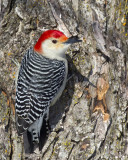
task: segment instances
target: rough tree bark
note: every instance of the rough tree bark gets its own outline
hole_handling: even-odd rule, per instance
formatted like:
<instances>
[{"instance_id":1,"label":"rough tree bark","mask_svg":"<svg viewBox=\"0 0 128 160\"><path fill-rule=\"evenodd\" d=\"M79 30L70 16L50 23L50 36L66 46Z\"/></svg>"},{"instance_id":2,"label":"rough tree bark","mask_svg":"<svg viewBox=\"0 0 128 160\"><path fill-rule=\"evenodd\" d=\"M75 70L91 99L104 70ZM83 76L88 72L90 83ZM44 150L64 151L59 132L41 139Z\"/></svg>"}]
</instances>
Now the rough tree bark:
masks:
<instances>
[{"instance_id":1,"label":"rough tree bark","mask_svg":"<svg viewBox=\"0 0 128 160\"><path fill-rule=\"evenodd\" d=\"M128 16L128 4L127 0L72 0L0 0L0 160L42 159L45 160L94 160L102 159L111 160L124 160L128 159L128 72ZM17 67L13 60L20 62L25 52L29 47L34 45L41 33L48 29L58 29L64 32L68 36L77 35L84 41L80 44L76 44L67 51L69 64L69 72L71 77L67 83L66 88L57 104L50 109L50 122L53 129L41 153L40 154L24 155L22 137L17 136L15 124L15 111L14 107L15 95L15 75Z\"/></svg>"}]
</instances>

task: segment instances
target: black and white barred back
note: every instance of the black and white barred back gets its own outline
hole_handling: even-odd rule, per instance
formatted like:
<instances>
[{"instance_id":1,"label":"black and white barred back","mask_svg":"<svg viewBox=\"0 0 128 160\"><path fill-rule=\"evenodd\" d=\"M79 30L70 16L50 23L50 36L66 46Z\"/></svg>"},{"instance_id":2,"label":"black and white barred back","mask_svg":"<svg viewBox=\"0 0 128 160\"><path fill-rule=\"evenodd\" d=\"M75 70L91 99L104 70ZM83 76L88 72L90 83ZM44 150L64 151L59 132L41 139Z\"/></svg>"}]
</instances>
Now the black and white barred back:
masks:
<instances>
[{"instance_id":1,"label":"black and white barred back","mask_svg":"<svg viewBox=\"0 0 128 160\"><path fill-rule=\"evenodd\" d=\"M64 81L65 75L66 73L65 64L63 61L55 60L50 59L43 56L34 52L32 48L30 48L23 58L19 72L19 74L17 83L16 98L16 106L15 104L16 110L16 119L18 134L20 135L31 126L31 124L41 117L45 114L46 114L51 103L54 98L61 87Z\"/></svg>"}]
</instances>

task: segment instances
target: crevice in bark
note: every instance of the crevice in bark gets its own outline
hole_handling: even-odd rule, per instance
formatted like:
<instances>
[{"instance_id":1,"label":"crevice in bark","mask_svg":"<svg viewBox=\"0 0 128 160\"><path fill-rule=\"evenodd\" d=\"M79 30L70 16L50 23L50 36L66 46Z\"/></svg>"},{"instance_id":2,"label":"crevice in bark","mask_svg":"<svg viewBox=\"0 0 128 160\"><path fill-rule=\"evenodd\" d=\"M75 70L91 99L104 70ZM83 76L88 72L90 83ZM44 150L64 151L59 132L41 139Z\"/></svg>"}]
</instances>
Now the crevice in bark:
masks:
<instances>
[{"instance_id":1,"label":"crevice in bark","mask_svg":"<svg viewBox=\"0 0 128 160\"><path fill-rule=\"evenodd\" d=\"M125 84L127 87L128 82L127 81L128 72L127 74L127 56L125 54L124 58L125 70Z\"/></svg>"},{"instance_id":2,"label":"crevice in bark","mask_svg":"<svg viewBox=\"0 0 128 160\"><path fill-rule=\"evenodd\" d=\"M87 160L90 160L96 156L96 149L93 153Z\"/></svg>"},{"instance_id":3,"label":"crevice in bark","mask_svg":"<svg viewBox=\"0 0 128 160\"><path fill-rule=\"evenodd\" d=\"M106 22L105 27L105 35L107 35L108 28L108 24L107 20L108 22L107 13L107 0L105 0L104 5L104 7L106 20L105 24Z\"/></svg>"},{"instance_id":4,"label":"crevice in bark","mask_svg":"<svg viewBox=\"0 0 128 160\"><path fill-rule=\"evenodd\" d=\"M126 15L126 23L125 28L125 32L128 33L128 12Z\"/></svg>"},{"instance_id":5,"label":"crevice in bark","mask_svg":"<svg viewBox=\"0 0 128 160\"><path fill-rule=\"evenodd\" d=\"M52 153L49 160L52 158L52 156L54 154L54 147L59 138L59 137L55 137L54 141L51 144L53 143L53 147L52 147ZM45 155L46 152L42 154ZM48 148L50 147L50 144ZM46 150L46 151L48 151ZM43 156L42 157L43 157Z\"/></svg>"},{"instance_id":6,"label":"crevice in bark","mask_svg":"<svg viewBox=\"0 0 128 160\"><path fill-rule=\"evenodd\" d=\"M13 150L13 144L12 135L11 122L11 110L9 116L9 120L10 132L10 138L9 136L10 140L10 145L11 149L10 154L10 160L12 160Z\"/></svg>"},{"instance_id":7,"label":"crevice in bark","mask_svg":"<svg viewBox=\"0 0 128 160\"><path fill-rule=\"evenodd\" d=\"M104 140L102 141L100 146L99 149L101 153L101 150L105 143L106 138L108 134L108 132L112 123L112 119L110 119L110 124L108 126L105 136Z\"/></svg>"},{"instance_id":8,"label":"crevice in bark","mask_svg":"<svg viewBox=\"0 0 128 160\"><path fill-rule=\"evenodd\" d=\"M8 15L10 13L13 8L13 7L15 4L16 0L9 0L8 7L7 5L8 11Z\"/></svg>"},{"instance_id":9,"label":"crevice in bark","mask_svg":"<svg viewBox=\"0 0 128 160\"><path fill-rule=\"evenodd\" d=\"M75 147L75 145L74 143L68 155L67 160L70 160L70 156L72 152L74 147Z\"/></svg>"},{"instance_id":10,"label":"crevice in bark","mask_svg":"<svg viewBox=\"0 0 128 160\"><path fill-rule=\"evenodd\" d=\"M106 61L102 64L105 64L107 61L107 63L111 62L111 61L110 57L104 54L101 50L97 48L98 49L96 49L98 54L99 52L101 57L102 56L105 60ZM102 67L102 66L101 65L101 67Z\"/></svg>"}]
</instances>

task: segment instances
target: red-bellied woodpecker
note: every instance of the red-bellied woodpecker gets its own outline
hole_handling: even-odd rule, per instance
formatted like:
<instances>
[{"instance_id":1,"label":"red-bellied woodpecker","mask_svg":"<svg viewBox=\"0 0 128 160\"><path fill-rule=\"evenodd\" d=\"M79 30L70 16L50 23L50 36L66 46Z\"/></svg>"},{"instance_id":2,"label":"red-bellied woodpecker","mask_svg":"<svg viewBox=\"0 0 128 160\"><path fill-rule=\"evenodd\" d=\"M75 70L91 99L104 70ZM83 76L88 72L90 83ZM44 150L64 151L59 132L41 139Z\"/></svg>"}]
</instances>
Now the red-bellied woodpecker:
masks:
<instances>
[{"instance_id":1,"label":"red-bellied woodpecker","mask_svg":"<svg viewBox=\"0 0 128 160\"><path fill-rule=\"evenodd\" d=\"M20 68L17 82L16 97L16 105L15 103L16 111L16 122L17 130L19 135L26 133L28 139L24 138L25 141L28 141L29 146L27 147L24 141L25 151L27 153L33 152L33 147L35 143L39 145L39 149L41 149L43 137L41 130L43 131L43 134L47 134L48 127L49 111L49 107L53 105L61 95L65 87L66 81L67 79L68 67L66 58L65 53L69 46L73 43L82 41L76 37L72 37L68 38L61 32L56 30L48 30L43 33L34 47L35 48L30 48L24 56Z\"/></svg>"}]
</instances>

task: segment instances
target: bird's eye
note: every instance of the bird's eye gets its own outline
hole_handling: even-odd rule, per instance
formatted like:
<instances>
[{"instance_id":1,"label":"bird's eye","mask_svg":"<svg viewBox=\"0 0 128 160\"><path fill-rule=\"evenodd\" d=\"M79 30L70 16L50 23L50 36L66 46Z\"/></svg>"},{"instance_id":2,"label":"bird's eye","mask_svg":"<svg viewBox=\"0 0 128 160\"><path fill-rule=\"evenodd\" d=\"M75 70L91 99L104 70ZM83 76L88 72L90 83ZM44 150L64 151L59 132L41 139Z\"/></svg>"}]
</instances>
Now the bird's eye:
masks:
<instances>
[{"instance_id":1,"label":"bird's eye","mask_svg":"<svg viewBox=\"0 0 128 160\"><path fill-rule=\"evenodd\" d=\"M57 42L57 40L52 40L52 41L55 45Z\"/></svg>"}]
</instances>

